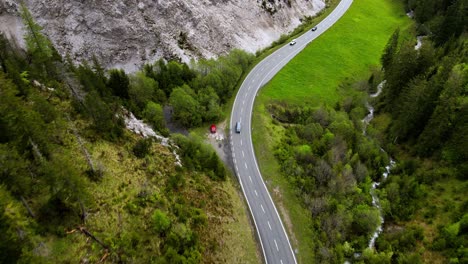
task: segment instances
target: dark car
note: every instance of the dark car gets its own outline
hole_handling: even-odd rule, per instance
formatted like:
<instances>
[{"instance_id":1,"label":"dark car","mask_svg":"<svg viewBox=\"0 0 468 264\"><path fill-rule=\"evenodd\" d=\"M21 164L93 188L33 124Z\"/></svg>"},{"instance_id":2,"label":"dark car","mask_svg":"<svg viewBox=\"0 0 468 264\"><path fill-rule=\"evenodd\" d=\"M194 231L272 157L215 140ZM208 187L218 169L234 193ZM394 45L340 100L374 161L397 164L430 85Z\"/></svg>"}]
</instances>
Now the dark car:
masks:
<instances>
[{"instance_id":1,"label":"dark car","mask_svg":"<svg viewBox=\"0 0 468 264\"><path fill-rule=\"evenodd\" d=\"M317 30L317 26L315 26L310 30L312 31L316 31Z\"/></svg>"},{"instance_id":2,"label":"dark car","mask_svg":"<svg viewBox=\"0 0 468 264\"><path fill-rule=\"evenodd\" d=\"M236 133L240 133L241 131L241 126L240 122L237 122L235 128Z\"/></svg>"}]
</instances>

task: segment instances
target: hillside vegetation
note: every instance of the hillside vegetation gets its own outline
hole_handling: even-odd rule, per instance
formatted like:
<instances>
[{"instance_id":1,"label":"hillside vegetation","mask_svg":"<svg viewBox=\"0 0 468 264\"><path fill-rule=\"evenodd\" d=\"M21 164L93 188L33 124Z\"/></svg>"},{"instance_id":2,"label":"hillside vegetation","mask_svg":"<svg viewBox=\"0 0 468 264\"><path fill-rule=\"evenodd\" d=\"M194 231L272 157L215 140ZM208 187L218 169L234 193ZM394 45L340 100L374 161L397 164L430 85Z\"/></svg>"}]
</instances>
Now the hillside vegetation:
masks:
<instances>
[{"instance_id":1,"label":"hillside vegetation","mask_svg":"<svg viewBox=\"0 0 468 264\"><path fill-rule=\"evenodd\" d=\"M299 259L304 263L342 263L346 260L359 263L467 263L466 213L468 201L466 175L468 131L466 105L467 101L468 69L466 65L466 1L426 1L401 3L378 1L361 6L365 1L355 2L342 21L295 58L260 94L253 123L254 139L262 171L276 194L276 200L290 212L282 216L292 222L291 236L298 241ZM375 24L357 28L344 39L326 38L335 31L340 32L365 19L373 18L367 11L386 10L379 13L402 18L387 28L382 23L393 21L375 17ZM367 47L354 47L356 43L376 41L373 34L380 28L385 32L364 57L360 55ZM367 113L366 102L375 105L378 115L367 129L362 121ZM382 213L375 207L370 192L373 181L382 183L376 190L382 206ZM374 248L369 241L380 223L381 213L385 220L383 231L377 239ZM409 27L403 7L413 11L417 23L414 29ZM383 176L391 156L397 163L386 180ZM386 79L382 94L376 99L367 97ZM421 49L415 49L416 35L425 35ZM318 57L322 59L311 67L309 63ZM314 45L322 47L311 56Z\"/></svg>"},{"instance_id":2,"label":"hillside vegetation","mask_svg":"<svg viewBox=\"0 0 468 264\"><path fill-rule=\"evenodd\" d=\"M203 61L196 65L197 70L189 69L187 65L174 62L150 64L140 73L128 75L122 70L105 71L96 60L89 64L76 65L62 60L24 7L22 13L27 32L26 37L27 51L23 52L0 34L0 159L0 263L95 263L99 262L142 263L257 263L256 247L244 207L223 164L213 150L195 137L172 135L168 145L155 138L144 138L125 129L124 120L128 114L125 108L151 123L156 130L167 136L161 105L172 102L176 121L190 125L198 125L203 121L217 120L219 103L228 97L242 71L241 63L249 63L247 54L235 50L230 56L238 58L239 64L226 59ZM202 114L187 117L186 111ZM200 88L195 92L187 85L190 80L192 87ZM216 79L211 84L209 77ZM176 156L180 156L181 167ZM217 88L218 94L211 87Z\"/></svg>"},{"instance_id":3,"label":"hillside vegetation","mask_svg":"<svg viewBox=\"0 0 468 264\"><path fill-rule=\"evenodd\" d=\"M402 3L384 0L374 1L355 1L345 15L328 31L310 44L259 92L255 107L253 125L253 139L262 174L270 183L271 190L280 190L281 194L275 195L277 203L286 208L282 218L291 218L289 232L299 250L298 257L301 263L318 262L338 262L344 258L345 251L343 247L345 240L358 250L365 248L368 236L378 224L377 212L372 206L369 191L371 180L365 177L373 173L377 179L388 159L384 153L380 153L378 143L362 136L361 120L367 112L364 105L366 86L357 80L367 77L369 69L378 66L380 54L393 31L398 27L409 28L411 21L405 14ZM324 174L317 186L312 176L315 166L320 164ZM367 223L354 223L362 226L353 231L349 225L361 217L370 217ZM320 203L320 209L312 213L312 206L315 202ZM332 175L340 175L340 181L329 182ZM350 113L340 113L341 104ZM327 127L333 123L333 130ZM370 163L378 166L371 168Z\"/></svg>"},{"instance_id":4,"label":"hillside vegetation","mask_svg":"<svg viewBox=\"0 0 468 264\"><path fill-rule=\"evenodd\" d=\"M387 80L382 97L376 103L379 115L375 123L375 135L381 138L385 146L397 160L398 166L391 171L393 175L382 187L381 196L385 203L385 217L387 221L383 236L377 240L376 249L380 252L394 252L392 259L407 263L429 262L438 263L468 263L468 238L467 234L468 218L467 180L468 170L468 105L467 24L468 2L463 0L453 1L436 1L426 0L415 3L410 1L406 3L408 9L414 10L414 16L418 23L417 34L427 35L420 50L413 49L412 44L398 38L398 30L391 37L382 56L383 73L382 78Z\"/></svg>"}]
</instances>

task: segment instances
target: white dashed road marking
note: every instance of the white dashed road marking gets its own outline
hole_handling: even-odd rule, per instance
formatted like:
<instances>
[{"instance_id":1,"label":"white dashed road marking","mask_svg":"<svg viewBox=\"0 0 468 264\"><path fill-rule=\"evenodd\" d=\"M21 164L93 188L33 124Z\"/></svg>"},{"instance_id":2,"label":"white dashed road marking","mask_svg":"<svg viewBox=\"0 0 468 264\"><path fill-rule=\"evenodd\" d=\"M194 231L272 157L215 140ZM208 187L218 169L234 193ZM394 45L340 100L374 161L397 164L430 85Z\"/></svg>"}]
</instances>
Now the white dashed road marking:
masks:
<instances>
[{"instance_id":1,"label":"white dashed road marking","mask_svg":"<svg viewBox=\"0 0 468 264\"><path fill-rule=\"evenodd\" d=\"M274 241L277 251L279 251L279 248L275 239Z\"/></svg>"},{"instance_id":2,"label":"white dashed road marking","mask_svg":"<svg viewBox=\"0 0 468 264\"><path fill-rule=\"evenodd\" d=\"M272 230L272 228L268 220L267 222L270 230Z\"/></svg>"},{"instance_id":3,"label":"white dashed road marking","mask_svg":"<svg viewBox=\"0 0 468 264\"><path fill-rule=\"evenodd\" d=\"M245 156L244 151L242 151L242 154L244 158Z\"/></svg>"},{"instance_id":4,"label":"white dashed road marking","mask_svg":"<svg viewBox=\"0 0 468 264\"><path fill-rule=\"evenodd\" d=\"M258 197L258 194L256 190L254 190L256 196Z\"/></svg>"},{"instance_id":5,"label":"white dashed road marking","mask_svg":"<svg viewBox=\"0 0 468 264\"><path fill-rule=\"evenodd\" d=\"M249 176L249 179L251 183L253 182L251 176Z\"/></svg>"},{"instance_id":6,"label":"white dashed road marking","mask_svg":"<svg viewBox=\"0 0 468 264\"><path fill-rule=\"evenodd\" d=\"M263 212L264 214L265 212L263 205L261 203L261 208Z\"/></svg>"}]
</instances>

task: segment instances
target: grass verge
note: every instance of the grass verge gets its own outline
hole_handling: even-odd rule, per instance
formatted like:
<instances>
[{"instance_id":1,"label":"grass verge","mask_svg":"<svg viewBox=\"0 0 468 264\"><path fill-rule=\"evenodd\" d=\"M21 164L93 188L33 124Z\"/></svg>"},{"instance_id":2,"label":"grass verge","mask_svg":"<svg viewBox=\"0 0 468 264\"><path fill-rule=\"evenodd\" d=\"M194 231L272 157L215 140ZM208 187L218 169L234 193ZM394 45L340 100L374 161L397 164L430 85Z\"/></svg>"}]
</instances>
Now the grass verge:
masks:
<instances>
[{"instance_id":1,"label":"grass verge","mask_svg":"<svg viewBox=\"0 0 468 264\"><path fill-rule=\"evenodd\" d=\"M243 201L242 194L238 192L237 184L233 183L231 178L224 183L223 190L229 195L233 208L232 207L233 216L232 220L224 224L224 229L226 233L224 237L225 241L224 245L220 250L218 254L222 257L223 263L243 263L247 264L260 263L262 258L257 248L254 231L253 229L249 228L250 224L248 217L249 212Z\"/></svg>"},{"instance_id":2,"label":"grass verge","mask_svg":"<svg viewBox=\"0 0 468 264\"><path fill-rule=\"evenodd\" d=\"M346 80L351 81L366 78L371 68L379 65L379 58L386 43L393 31L398 27L404 32L408 30L412 24L405 14L401 3L389 0L356 0L347 12L332 28L309 45L284 68L259 93L254 108L252 127L255 152L263 176L281 213L289 234L293 249L297 249L297 258L299 263L308 263L315 258L311 249L314 244L309 211L301 206L300 198L296 194L293 187L280 173L278 164L273 154L274 147L281 138L283 132L281 127L274 125L266 109L267 104L274 100L282 100L296 104L307 104L317 106L322 103L333 105L343 96L342 91L337 90L339 84Z\"/></svg>"}]
</instances>

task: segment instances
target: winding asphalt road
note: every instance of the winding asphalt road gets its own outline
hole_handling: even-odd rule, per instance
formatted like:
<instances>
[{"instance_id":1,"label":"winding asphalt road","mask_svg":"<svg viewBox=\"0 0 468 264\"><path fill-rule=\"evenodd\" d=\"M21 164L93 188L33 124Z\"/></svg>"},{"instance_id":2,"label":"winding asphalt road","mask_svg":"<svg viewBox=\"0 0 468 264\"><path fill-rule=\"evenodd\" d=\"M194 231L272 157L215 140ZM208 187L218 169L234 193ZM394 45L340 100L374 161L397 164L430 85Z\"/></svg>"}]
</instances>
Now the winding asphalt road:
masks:
<instances>
[{"instance_id":1,"label":"winding asphalt road","mask_svg":"<svg viewBox=\"0 0 468 264\"><path fill-rule=\"evenodd\" d=\"M236 97L232 111L230 124L231 130L230 135L233 160L238 179L252 215L266 263L290 264L297 263L296 258L277 210L265 185L258 167L252 143L251 132L251 119L254 100L259 89L269 81L295 56L301 51L312 41L329 28L342 16L351 5L352 0L342 0L333 12L317 25L317 31L309 31L297 38L297 43L292 46L288 44L279 49L257 64L245 79ZM241 133L235 133L235 122L241 122Z\"/></svg>"}]
</instances>

